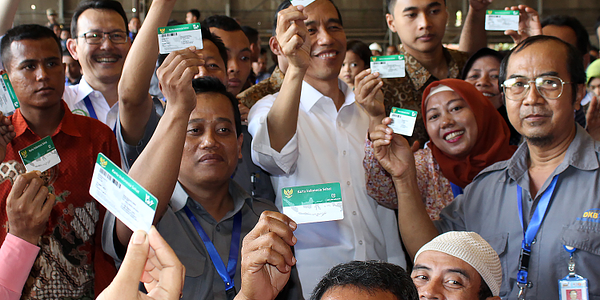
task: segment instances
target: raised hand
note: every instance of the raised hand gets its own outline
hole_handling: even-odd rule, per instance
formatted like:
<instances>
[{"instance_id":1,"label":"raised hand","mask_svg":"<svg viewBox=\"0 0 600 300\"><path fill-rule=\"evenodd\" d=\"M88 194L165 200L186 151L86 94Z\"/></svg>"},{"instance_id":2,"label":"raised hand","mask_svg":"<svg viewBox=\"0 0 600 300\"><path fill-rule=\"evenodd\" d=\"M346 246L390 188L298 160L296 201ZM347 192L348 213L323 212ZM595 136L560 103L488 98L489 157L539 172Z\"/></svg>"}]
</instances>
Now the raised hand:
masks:
<instances>
[{"instance_id":1,"label":"raised hand","mask_svg":"<svg viewBox=\"0 0 600 300\"><path fill-rule=\"evenodd\" d=\"M354 92L356 101L367 111L371 118L379 118L378 124L385 114L384 98L381 89L383 85L382 79L378 77L380 73L371 73L371 69L366 69L359 73L355 78L355 88Z\"/></svg>"},{"instance_id":2,"label":"raised hand","mask_svg":"<svg viewBox=\"0 0 600 300\"><path fill-rule=\"evenodd\" d=\"M269 211L264 211L261 215L260 220L250 233L248 233L244 239L241 253L242 259L242 287L236 298L238 300L244 299L263 300L273 300L284 287L289 279L292 266L297 262L293 254L291 248L297 241L292 232L297 228L296 223L281 213Z\"/></svg>"},{"instance_id":3,"label":"raised hand","mask_svg":"<svg viewBox=\"0 0 600 300\"><path fill-rule=\"evenodd\" d=\"M172 249L153 226L148 234L140 230L135 232L131 237L123 263L112 283L98 296L97 300L111 300L115 299L130 300L179 300L182 291L185 275L185 268L181 263ZM139 291L138 285L141 280L149 293L147 295Z\"/></svg>"},{"instance_id":4,"label":"raised hand","mask_svg":"<svg viewBox=\"0 0 600 300\"><path fill-rule=\"evenodd\" d=\"M44 186L39 171L35 171L18 175L7 198L6 209L9 225L8 232L32 244L36 245L41 235L45 232L53 205L55 204L55 196L49 193L48 188Z\"/></svg>"},{"instance_id":5,"label":"raised hand","mask_svg":"<svg viewBox=\"0 0 600 300\"><path fill-rule=\"evenodd\" d=\"M595 140L600 141L600 105L599 101L598 96L593 96L590 102L586 115L586 129L588 132Z\"/></svg>"},{"instance_id":6,"label":"raised hand","mask_svg":"<svg viewBox=\"0 0 600 300\"><path fill-rule=\"evenodd\" d=\"M476 11L479 11L486 10L489 5L490 4L491 4L493 0L469 0L470 9L472 9Z\"/></svg>"},{"instance_id":7,"label":"raised hand","mask_svg":"<svg viewBox=\"0 0 600 300\"><path fill-rule=\"evenodd\" d=\"M392 119L388 117L383 119L381 124L375 127L374 131L370 132L370 137L373 143L374 153L379 162L394 179L403 178L409 176L415 176L416 173L415 164L413 153L419 148L418 142L415 142L411 148L408 142L403 136L393 133L392 129L388 126L392 121Z\"/></svg>"},{"instance_id":8,"label":"raised hand","mask_svg":"<svg viewBox=\"0 0 600 300\"><path fill-rule=\"evenodd\" d=\"M283 53L288 60L289 64L300 69L307 69L310 63L310 52L311 50L310 39L308 35L308 30L304 22L308 17L303 13L304 7L300 5L296 7L292 5L286 9L279 12L277 19L277 26L276 35L277 41Z\"/></svg>"},{"instance_id":9,"label":"raised hand","mask_svg":"<svg viewBox=\"0 0 600 300\"><path fill-rule=\"evenodd\" d=\"M506 7L505 10L519 10L520 14L519 19L519 27L518 32L512 30L508 30L504 32L505 35L509 35L513 40L515 44L517 44L529 37L542 34L542 29L539 17L537 11L530 7L526 5L519 5L517 6Z\"/></svg>"},{"instance_id":10,"label":"raised hand","mask_svg":"<svg viewBox=\"0 0 600 300\"><path fill-rule=\"evenodd\" d=\"M197 52L194 46L181 50L171 52L167 57L161 66L157 70L157 76L159 80L161 90L166 99L168 99L168 107L176 106L190 112L196 107L196 99L195 92L192 86L192 81L195 75L199 73L199 66L204 65L205 61L203 60L202 55Z\"/></svg>"}]
</instances>

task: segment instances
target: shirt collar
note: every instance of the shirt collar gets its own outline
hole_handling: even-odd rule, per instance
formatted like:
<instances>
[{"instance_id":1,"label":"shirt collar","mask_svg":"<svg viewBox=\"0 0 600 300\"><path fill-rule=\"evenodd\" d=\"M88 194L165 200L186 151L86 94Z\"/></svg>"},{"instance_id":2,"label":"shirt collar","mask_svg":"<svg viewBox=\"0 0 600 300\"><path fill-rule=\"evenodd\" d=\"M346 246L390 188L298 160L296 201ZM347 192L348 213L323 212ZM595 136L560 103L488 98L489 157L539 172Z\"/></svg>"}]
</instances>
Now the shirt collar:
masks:
<instances>
[{"instance_id":1,"label":"shirt collar","mask_svg":"<svg viewBox=\"0 0 600 300\"><path fill-rule=\"evenodd\" d=\"M413 83L416 90L419 90L424 87L424 85L428 83L431 77L433 77L429 71L417 60L412 56L404 49L402 44L399 49L399 54L405 56L406 66L406 72L408 76ZM447 49L443 46L443 53L448 64L448 78L458 78L461 71L456 61Z\"/></svg>"},{"instance_id":2,"label":"shirt collar","mask_svg":"<svg viewBox=\"0 0 600 300\"><path fill-rule=\"evenodd\" d=\"M234 214L238 212L243 206L245 202L249 204L252 208L252 199L250 195L234 181L230 179L229 184L229 192L234 202L234 209L226 214L225 218L228 218L230 214ZM183 188L179 182L177 182L170 201L170 205L173 211L176 212L182 209L187 204L188 198L191 199L187 193Z\"/></svg>"},{"instance_id":3,"label":"shirt collar","mask_svg":"<svg viewBox=\"0 0 600 300\"><path fill-rule=\"evenodd\" d=\"M300 104L305 111L310 111L317 102L322 99L327 99L332 100L331 98L324 95L317 90L309 84L303 80L300 100ZM355 100L354 93L349 88L347 84L342 81L343 80L338 79L338 86L339 88L345 96L345 101L342 107L353 104Z\"/></svg>"},{"instance_id":4,"label":"shirt collar","mask_svg":"<svg viewBox=\"0 0 600 300\"><path fill-rule=\"evenodd\" d=\"M568 148L564 158L560 165L556 169L553 174L559 174L566 170L570 165L581 170L593 170L598 169L600 165L598 161L598 152L600 152L600 143L595 142L595 141L581 126L577 125L577 130L576 135ZM508 168L508 174L512 179L517 181L524 176L528 169L529 153L528 145L525 141L519 147L513 156L509 161Z\"/></svg>"},{"instance_id":5,"label":"shirt collar","mask_svg":"<svg viewBox=\"0 0 600 300\"><path fill-rule=\"evenodd\" d=\"M65 134L77 137L81 137L82 136L80 132L76 123L74 115L71 112L64 101L65 100L61 100L61 107L64 112L64 114L62 119L52 136L54 136L60 132L64 132ZM12 118L12 122L16 136L17 138L23 134L28 130L33 134L35 134L30 128L21 112L20 108L15 111L15 112Z\"/></svg>"},{"instance_id":6,"label":"shirt collar","mask_svg":"<svg viewBox=\"0 0 600 300\"><path fill-rule=\"evenodd\" d=\"M81 101L87 96L91 94L94 90L87 82L84 75L77 86L76 100L75 103L77 103Z\"/></svg>"}]
</instances>

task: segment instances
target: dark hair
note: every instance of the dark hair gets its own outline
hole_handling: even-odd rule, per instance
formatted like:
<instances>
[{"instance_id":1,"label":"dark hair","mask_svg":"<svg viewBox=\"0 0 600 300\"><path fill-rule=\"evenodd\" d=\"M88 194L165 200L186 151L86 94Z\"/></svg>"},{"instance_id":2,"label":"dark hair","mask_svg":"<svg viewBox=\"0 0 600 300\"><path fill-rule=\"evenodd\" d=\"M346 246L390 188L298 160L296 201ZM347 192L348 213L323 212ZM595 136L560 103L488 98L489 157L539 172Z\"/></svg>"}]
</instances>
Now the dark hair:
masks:
<instances>
[{"instance_id":1,"label":"dark hair","mask_svg":"<svg viewBox=\"0 0 600 300\"><path fill-rule=\"evenodd\" d=\"M279 12L291 6L291 4L290 0L283 0L278 7L275 13L274 17L272 33L273 36L276 36L277 23L278 15ZM335 8L338 15L338 17L340 21L340 25L344 26L343 25L342 17L339 9L333 1L334 0L329 0L333 5Z\"/></svg>"},{"instance_id":2,"label":"dark hair","mask_svg":"<svg viewBox=\"0 0 600 300\"><path fill-rule=\"evenodd\" d=\"M217 36L211 33L207 26L201 25L201 32L203 41L206 40L211 41L217 48L220 56L223 60L225 66L225 70L227 70L227 65L228 57L226 48L221 39ZM158 66L162 65L168 54L159 54L158 61Z\"/></svg>"},{"instance_id":3,"label":"dark hair","mask_svg":"<svg viewBox=\"0 0 600 300\"><path fill-rule=\"evenodd\" d=\"M347 42L347 51L351 51L358 55L360 59L364 61L365 65L365 68L369 68L371 52L368 45L361 41L357 40L352 40Z\"/></svg>"},{"instance_id":4,"label":"dark hair","mask_svg":"<svg viewBox=\"0 0 600 300\"><path fill-rule=\"evenodd\" d=\"M78 25L78 19L83 12L89 9L100 9L111 10L117 12L122 18L124 22L124 27L127 34L129 34L128 23L127 17L125 12L120 2L112 0L95 0L91 1L87 1L81 2L75 10L73 14L71 25L71 34L72 38L77 39L78 37L77 27Z\"/></svg>"},{"instance_id":5,"label":"dark hair","mask_svg":"<svg viewBox=\"0 0 600 300\"><path fill-rule=\"evenodd\" d=\"M468 58L462 70L461 76L460 79L465 80L467 76L467 74L470 70L475 62L479 59L483 57L487 57L490 56L496 58L499 63L501 63L504 57L501 53L495 50L488 48L481 48Z\"/></svg>"},{"instance_id":6,"label":"dark hair","mask_svg":"<svg viewBox=\"0 0 600 300\"><path fill-rule=\"evenodd\" d=\"M481 300L485 300L490 297L493 297L491 290L483 278L481 278L480 283L481 281L480 288L480 289L478 293L478 299Z\"/></svg>"},{"instance_id":7,"label":"dark hair","mask_svg":"<svg viewBox=\"0 0 600 300\"><path fill-rule=\"evenodd\" d=\"M1 57L5 70L9 65L11 58L12 60L11 45L14 42L24 40L40 40L50 38L56 41L58 52L57 58L62 56L62 48L60 40L53 31L53 30L47 27L35 24L25 24L14 27L7 31L0 41Z\"/></svg>"},{"instance_id":8,"label":"dark hair","mask_svg":"<svg viewBox=\"0 0 600 300\"><path fill-rule=\"evenodd\" d=\"M196 17L197 20L199 20L201 15L200 11L197 9L191 9L187 12L190 13L195 17Z\"/></svg>"},{"instance_id":9,"label":"dark hair","mask_svg":"<svg viewBox=\"0 0 600 300\"><path fill-rule=\"evenodd\" d=\"M394 7L396 3L396 0L386 0L386 3L389 14L393 15L394 13ZM444 5L446 5L446 0L443 1Z\"/></svg>"},{"instance_id":10,"label":"dark hair","mask_svg":"<svg viewBox=\"0 0 600 300\"><path fill-rule=\"evenodd\" d=\"M583 66L583 59L581 53L575 47L570 44L565 42L558 38L552 36L538 35L536 36L531 36L524 40L511 50L505 58L501 61L499 76L499 82L502 83L506 80L507 74L507 66L512 55L521 51L531 45L543 42L550 41L556 42L564 47L567 53L566 61L566 66L570 77L569 82L574 85L581 84L585 84L586 78L585 70ZM572 89L572 101L575 102L577 97L577 89L575 85Z\"/></svg>"},{"instance_id":11,"label":"dark hair","mask_svg":"<svg viewBox=\"0 0 600 300\"><path fill-rule=\"evenodd\" d=\"M254 44L258 42L259 34L259 32L255 29L249 26L241 26L242 30L249 40L250 44Z\"/></svg>"},{"instance_id":12,"label":"dark hair","mask_svg":"<svg viewBox=\"0 0 600 300\"><path fill-rule=\"evenodd\" d=\"M371 292L378 291L391 292L399 300L418 300L418 292L409 275L402 267L390 263L379 261L353 261L335 266L326 273L312 292L311 300L320 300L327 290L335 287L344 286L352 286L364 291Z\"/></svg>"},{"instance_id":13,"label":"dark hair","mask_svg":"<svg viewBox=\"0 0 600 300\"><path fill-rule=\"evenodd\" d=\"M550 25L561 26L566 26L572 29L576 36L576 46L579 51L583 55L587 54L589 50L590 44L588 32L578 19L574 17L566 15L551 15L542 20L541 24L542 28Z\"/></svg>"},{"instance_id":14,"label":"dark hair","mask_svg":"<svg viewBox=\"0 0 600 300\"><path fill-rule=\"evenodd\" d=\"M213 77L207 76L205 77L199 77L192 80L192 85L196 94L207 93L216 93L221 94L228 98L231 104L233 109L234 119L237 136L239 137L242 132L242 129L240 113L238 106L238 101L236 97L232 94L228 92L226 87L221 81Z\"/></svg>"},{"instance_id":15,"label":"dark hair","mask_svg":"<svg viewBox=\"0 0 600 300\"><path fill-rule=\"evenodd\" d=\"M220 29L226 31L242 31L242 28L236 20L230 17L223 15L213 15L205 19L202 24L208 28L212 28L212 27Z\"/></svg>"},{"instance_id":16,"label":"dark hair","mask_svg":"<svg viewBox=\"0 0 600 300\"><path fill-rule=\"evenodd\" d=\"M260 54L261 55L266 55L267 53L267 49L265 47L261 47Z\"/></svg>"}]
</instances>

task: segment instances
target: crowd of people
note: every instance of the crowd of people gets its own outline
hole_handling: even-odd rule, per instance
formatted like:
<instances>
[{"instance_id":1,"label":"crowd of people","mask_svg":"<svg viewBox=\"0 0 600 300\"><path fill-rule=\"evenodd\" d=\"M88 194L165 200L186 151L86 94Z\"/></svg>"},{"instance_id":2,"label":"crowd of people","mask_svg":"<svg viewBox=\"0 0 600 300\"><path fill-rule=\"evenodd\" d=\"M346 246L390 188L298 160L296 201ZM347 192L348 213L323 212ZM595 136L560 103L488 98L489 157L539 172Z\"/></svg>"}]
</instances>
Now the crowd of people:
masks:
<instances>
[{"instance_id":1,"label":"crowd of people","mask_svg":"<svg viewBox=\"0 0 600 300\"><path fill-rule=\"evenodd\" d=\"M0 21L2 73L7 75L21 106L11 114L0 114L0 299L398 299L594 299L600 295L600 274L594 268L599 259L600 217L600 59L596 60L587 31L575 17L559 15L541 18L532 7L521 5L505 8L519 12L519 31L506 31L516 44L511 51L500 52L487 48L484 16L491 0L470 0L458 50L447 49L442 42L448 18L445 0L387 0L386 24L402 43L385 47L346 39L343 17L333 0L315 0L303 7L285 0L278 6L268 47L262 47L259 31L225 15L204 16L196 9L187 10L185 23L201 23L202 45L159 55L158 28L182 24L170 18L177 0L154 0L143 21L136 17L129 19L120 2L112 0L85 0L76 7L69 27L58 24L55 10L47 10L48 25L12 25L20 0L12 0L0 5ZM89 194L98 153L102 153L158 199L150 231L134 231ZM290 203L286 188L339 185L341 218L305 222L284 214ZM29 171L20 151L49 136L61 161L43 172ZM386 79L369 67L373 55L403 55L406 76ZM390 113L394 107L417 111L413 135L399 135L392 131ZM312 217L329 213L309 205ZM272 53L275 66L267 69L268 53Z\"/></svg>"}]
</instances>

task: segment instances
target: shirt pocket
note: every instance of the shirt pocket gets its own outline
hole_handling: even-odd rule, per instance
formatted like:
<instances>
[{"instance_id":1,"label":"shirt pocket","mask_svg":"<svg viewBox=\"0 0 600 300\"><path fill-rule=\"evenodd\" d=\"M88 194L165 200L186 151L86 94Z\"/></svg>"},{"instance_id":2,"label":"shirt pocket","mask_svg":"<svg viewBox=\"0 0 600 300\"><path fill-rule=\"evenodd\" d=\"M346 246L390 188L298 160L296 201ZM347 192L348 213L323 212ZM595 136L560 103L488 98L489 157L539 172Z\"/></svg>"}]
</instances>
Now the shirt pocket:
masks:
<instances>
[{"instance_id":1,"label":"shirt pocket","mask_svg":"<svg viewBox=\"0 0 600 300\"><path fill-rule=\"evenodd\" d=\"M508 264L507 245L508 241L509 233L502 233L487 237L483 237L491 246L495 250L499 257L501 263L503 278L501 287L500 297L504 297L508 295L502 293L502 291L510 291L509 287L509 283L505 275L508 274Z\"/></svg>"},{"instance_id":2,"label":"shirt pocket","mask_svg":"<svg viewBox=\"0 0 600 300\"><path fill-rule=\"evenodd\" d=\"M580 275L588 279L588 284L590 299L600 300L600 287L597 283L599 282L600 278L597 268L600 264L600 223L593 221L576 220L570 224L563 226L561 234L561 244L577 248L574 254L575 266L575 272ZM561 261L567 262L569 256L566 251L563 251L565 259ZM567 275L565 269L565 276Z\"/></svg>"}]
</instances>

